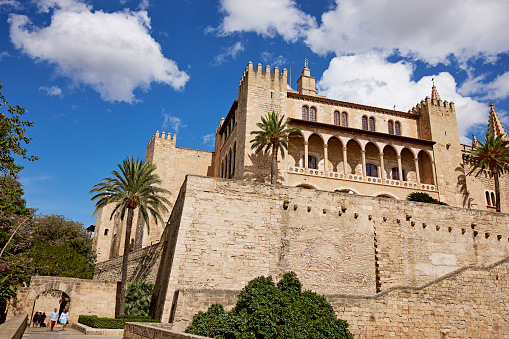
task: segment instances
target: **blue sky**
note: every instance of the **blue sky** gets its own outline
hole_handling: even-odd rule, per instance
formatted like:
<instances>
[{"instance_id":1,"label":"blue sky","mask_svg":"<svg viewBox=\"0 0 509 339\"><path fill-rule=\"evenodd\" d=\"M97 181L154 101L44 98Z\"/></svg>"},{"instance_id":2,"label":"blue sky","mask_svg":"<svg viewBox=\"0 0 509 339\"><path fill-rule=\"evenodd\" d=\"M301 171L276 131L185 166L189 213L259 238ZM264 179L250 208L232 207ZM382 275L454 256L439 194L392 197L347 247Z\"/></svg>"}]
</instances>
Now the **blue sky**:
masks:
<instances>
[{"instance_id":1,"label":"blue sky","mask_svg":"<svg viewBox=\"0 0 509 339\"><path fill-rule=\"evenodd\" d=\"M312 1L272 0L167 1L159 0L0 0L0 79L5 87L2 92L11 103L25 106L28 111L26 118L36 123L26 133L34 139L28 146L31 154L39 155L40 160L32 163L22 162L26 169L20 175L28 205L45 214L58 213L89 226L95 222L92 216L93 206L88 191L127 156L144 157L146 145L156 130L177 133L177 146L212 150L214 133L220 118L225 116L238 92L238 82L248 62L290 69L294 89L306 56L320 94L336 99L406 111L430 93L433 77L442 99L455 102L461 141L467 143L473 132L482 137L487 126L489 108L487 104L492 101L505 124L509 94L509 22L505 16L509 11L509 2L496 0L477 1L329 0Z\"/></svg>"}]
</instances>

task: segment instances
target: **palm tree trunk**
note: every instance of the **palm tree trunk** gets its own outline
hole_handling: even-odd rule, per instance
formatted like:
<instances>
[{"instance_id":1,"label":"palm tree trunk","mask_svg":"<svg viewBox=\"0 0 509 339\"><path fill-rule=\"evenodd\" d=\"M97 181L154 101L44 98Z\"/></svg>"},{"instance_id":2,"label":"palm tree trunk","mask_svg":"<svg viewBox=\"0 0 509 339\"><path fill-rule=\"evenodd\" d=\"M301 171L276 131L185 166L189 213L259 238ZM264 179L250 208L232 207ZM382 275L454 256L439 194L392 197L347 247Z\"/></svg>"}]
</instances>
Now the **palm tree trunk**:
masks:
<instances>
[{"instance_id":1,"label":"palm tree trunk","mask_svg":"<svg viewBox=\"0 0 509 339\"><path fill-rule=\"evenodd\" d=\"M272 152L271 175L271 184L275 184L277 183L278 175L278 165L277 160L278 148L276 144L273 144L272 147Z\"/></svg>"},{"instance_id":2,"label":"palm tree trunk","mask_svg":"<svg viewBox=\"0 0 509 339\"><path fill-rule=\"evenodd\" d=\"M499 178L499 174L497 170L494 170L493 173L495 186L496 204L496 210L497 212L501 212L500 189Z\"/></svg>"},{"instance_id":3,"label":"palm tree trunk","mask_svg":"<svg viewBox=\"0 0 509 339\"><path fill-rule=\"evenodd\" d=\"M127 286L127 277L128 259L130 244L132 226L133 218L134 208L128 206L128 212L126 224L126 231L125 236L124 251L122 263L121 289L119 304L119 315L125 315L125 301Z\"/></svg>"}]
</instances>

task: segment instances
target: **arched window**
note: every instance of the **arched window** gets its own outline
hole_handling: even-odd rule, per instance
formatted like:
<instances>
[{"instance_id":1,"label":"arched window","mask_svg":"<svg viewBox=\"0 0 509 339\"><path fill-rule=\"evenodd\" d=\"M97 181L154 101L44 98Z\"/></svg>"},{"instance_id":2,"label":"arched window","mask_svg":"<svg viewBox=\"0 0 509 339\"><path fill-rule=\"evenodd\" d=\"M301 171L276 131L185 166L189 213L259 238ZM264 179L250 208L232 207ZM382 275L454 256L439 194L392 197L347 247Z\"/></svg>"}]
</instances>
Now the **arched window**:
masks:
<instances>
[{"instance_id":1,"label":"arched window","mask_svg":"<svg viewBox=\"0 0 509 339\"><path fill-rule=\"evenodd\" d=\"M310 111L309 120L312 121L316 121L316 108L312 107L311 106Z\"/></svg>"},{"instance_id":2,"label":"arched window","mask_svg":"<svg viewBox=\"0 0 509 339\"><path fill-rule=\"evenodd\" d=\"M315 157L309 155L308 158L308 168L313 169L317 169L317 162ZM304 155L302 158L302 167L304 167L305 166Z\"/></svg>"},{"instance_id":3,"label":"arched window","mask_svg":"<svg viewBox=\"0 0 509 339\"><path fill-rule=\"evenodd\" d=\"M334 124L336 125L340 125L340 113L337 111L335 111L334 114Z\"/></svg>"},{"instance_id":4,"label":"arched window","mask_svg":"<svg viewBox=\"0 0 509 339\"><path fill-rule=\"evenodd\" d=\"M302 120L309 120L309 110L307 106L303 106L302 109Z\"/></svg>"},{"instance_id":5,"label":"arched window","mask_svg":"<svg viewBox=\"0 0 509 339\"><path fill-rule=\"evenodd\" d=\"M400 122L395 122L395 134L397 135L401 135L401 129Z\"/></svg>"},{"instance_id":6,"label":"arched window","mask_svg":"<svg viewBox=\"0 0 509 339\"><path fill-rule=\"evenodd\" d=\"M233 168L232 173L232 177L235 173L235 169L236 155L236 143L235 141L233 148L233 157L232 166Z\"/></svg>"},{"instance_id":7,"label":"arched window","mask_svg":"<svg viewBox=\"0 0 509 339\"><path fill-rule=\"evenodd\" d=\"M229 175L230 179L233 173L233 165L232 167L233 161L233 154L230 150L229 161Z\"/></svg>"},{"instance_id":8,"label":"arched window","mask_svg":"<svg viewBox=\"0 0 509 339\"><path fill-rule=\"evenodd\" d=\"M491 203L490 194L487 190L485 193L486 199L486 204L489 206L491 206Z\"/></svg>"},{"instance_id":9,"label":"arched window","mask_svg":"<svg viewBox=\"0 0 509 339\"><path fill-rule=\"evenodd\" d=\"M106 236L108 236L109 230L110 229L105 229L104 234Z\"/></svg>"},{"instance_id":10,"label":"arched window","mask_svg":"<svg viewBox=\"0 0 509 339\"><path fill-rule=\"evenodd\" d=\"M372 117L370 117L369 120L369 130L371 131L375 131L375 119Z\"/></svg>"},{"instance_id":11,"label":"arched window","mask_svg":"<svg viewBox=\"0 0 509 339\"><path fill-rule=\"evenodd\" d=\"M342 112L341 117L341 126L346 127L348 127L348 114L346 112Z\"/></svg>"},{"instance_id":12,"label":"arched window","mask_svg":"<svg viewBox=\"0 0 509 339\"><path fill-rule=\"evenodd\" d=\"M491 194L491 198L492 206L496 206L496 200L495 195L492 191Z\"/></svg>"},{"instance_id":13,"label":"arched window","mask_svg":"<svg viewBox=\"0 0 509 339\"><path fill-rule=\"evenodd\" d=\"M378 177L377 168L374 164L366 164L366 176L373 177Z\"/></svg>"},{"instance_id":14,"label":"arched window","mask_svg":"<svg viewBox=\"0 0 509 339\"><path fill-rule=\"evenodd\" d=\"M399 172L398 167L395 167L391 169L391 179L395 180L399 180L406 181L405 174L405 172L402 168L402 174L403 178L401 180L399 177Z\"/></svg>"},{"instance_id":15,"label":"arched window","mask_svg":"<svg viewBox=\"0 0 509 339\"><path fill-rule=\"evenodd\" d=\"M388 123L388 133L390 134L394 134L394 126L393 121L390 120Z\"/></svg>"},{"instance_id":16,"label":"arched window","mask_svg":"<svg viewBox=\"0 0 509 339\"><path fill-rule=\"evenodd\" d=\"M368 120L366 116L363 116L362 119L362 129L364 130L368 130Z\"/></svg>"}]
</instances>

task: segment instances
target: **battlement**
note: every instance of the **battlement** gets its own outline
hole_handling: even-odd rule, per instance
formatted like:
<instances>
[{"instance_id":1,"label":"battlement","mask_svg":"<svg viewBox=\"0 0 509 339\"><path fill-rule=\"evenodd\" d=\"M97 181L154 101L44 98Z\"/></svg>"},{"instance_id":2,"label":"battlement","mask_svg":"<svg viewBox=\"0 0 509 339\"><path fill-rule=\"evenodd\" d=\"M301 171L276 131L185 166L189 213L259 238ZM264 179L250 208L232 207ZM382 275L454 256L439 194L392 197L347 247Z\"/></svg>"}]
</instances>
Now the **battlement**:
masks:
<instances>
[{"instance_id":1,"label":"battlement","mask_svg":"<svg viewBox=\"0 0 509 339\"><path fill-rule=\"evenodd\" d=\"M279 67L275 66L272 74L271 71L271 67L268 65L265 66L265 71L261 63L258 63L256 69L253 68L253 64L250 60L239 82L240 86L244 85L247 80L251 77L259 78L263 77L271 80L275 80L277 79L281 82L287 83L287 70L285 67L280 75L279 71Z\"/></svg>"},{"instance_id":2,"label":"battlement","mask_svg":"<svg viewBox=\"0 0 509 339\"><path fill-rule=\"evenodd\" d=\"M175 133L172 137L171 135L168 131L167 135L164 131L160 133L160 132L158 129L154 134L149 142L149 145L155 141L156 139L159 140L163 140L170 143L174 146L176 145L176 140L177 136Z\"/></svg>"},{"instance_id":3,"label":"battlement","mask_svg":"<svg viewBox=\"0 0 509 339\"><path fill-rule=\"evenodd\" d=\"M427 107L431 106L436 107L448 109L455 111L455 106L454 102L448 102L447 100L443 101L440 99L432 99L428 96L426 96L426 98L416 105L409 110L408 109L408 113L413 114L421 114L421 111Z\"/></svg>"}]
</instances>

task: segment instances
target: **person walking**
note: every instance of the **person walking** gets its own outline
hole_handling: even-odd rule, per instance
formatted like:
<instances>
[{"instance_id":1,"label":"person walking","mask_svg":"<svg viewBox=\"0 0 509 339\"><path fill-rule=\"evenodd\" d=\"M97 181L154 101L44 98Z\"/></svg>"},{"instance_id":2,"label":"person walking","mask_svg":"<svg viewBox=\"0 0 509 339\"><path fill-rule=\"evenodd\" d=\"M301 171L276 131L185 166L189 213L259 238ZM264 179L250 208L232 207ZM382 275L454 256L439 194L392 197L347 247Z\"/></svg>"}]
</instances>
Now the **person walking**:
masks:
<instances>
[{"instance_id":1,"label":"person walking","mask_svg":"<svg viewBox=\"0 0 509 339\"><path fill-rule=\"evenodd\" d=\"M65 326L67 325L69 316L68 312L65 308L60 316L60 324L62 324L62 330L65 330Z\"/></svg>"},{"instance_id":2,"label":"person walking","mask_svg":"<svg viewBox=\"0 0 509 339\"><path fill-rule=\"evenodd\" d=\"M56 307L53 312L50 315L50 331L53 331L53 329L59 317L59 314Z\"/></svg>"},{"instance_id":3,"label":"person walking","mask_svg":"<svg viewBox=\"0 0 509 339\"><path fill-rule=\"evenodd\" d=\"M44 311L41 316L40 314L39 323L39 327L46 327L45 320L47 316L46 315Z\"/></svg>"},{"instance_id":4,"label":"person walking","mask_svg":"<svg viewBox=\"0 0 509 339\"><path fill-rule=\"evenodd\" d=\"M32 325L33 327L37 327L39 321L40 313L41 312L36 312L34 316L32 321Z\"/></svg>"}]
</instances>

